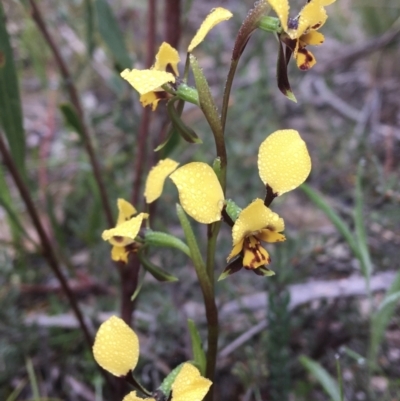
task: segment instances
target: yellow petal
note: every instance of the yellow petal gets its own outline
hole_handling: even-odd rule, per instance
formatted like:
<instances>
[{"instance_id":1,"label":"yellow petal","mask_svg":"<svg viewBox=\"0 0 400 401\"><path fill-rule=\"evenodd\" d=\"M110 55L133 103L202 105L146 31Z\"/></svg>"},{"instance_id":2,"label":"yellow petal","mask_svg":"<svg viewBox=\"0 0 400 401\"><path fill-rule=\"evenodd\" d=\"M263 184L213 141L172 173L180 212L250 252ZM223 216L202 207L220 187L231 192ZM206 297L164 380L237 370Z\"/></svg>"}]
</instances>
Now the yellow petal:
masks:
<instances>
[{"instance_id":1,"label":"yellow petal","mask_svg":"<svg viewBox=\"0 0 400 401\"><path fill-rule=\"evenodd\" d=\"M146 399L141 398L136 395L136 391L132 391L124 397L122 401L155 401L155 399L153 398L144 398Z\"/></svg>"},{"instance_id":2,"label":"yellow petal","mask_svg":"<svg viewBox=\"0 0 400 401\"><path fill-rule=\"evenodd\" d=\"M142 95L146 94L157 89L163 85L169 82L175 83L175 79L174 75L168 72L153 70L140 70L134 69L132 70L126 69L119 74L126 80Z\"/></svg>"},{"instance_id":3,"label":"yellow petal","mask_svg":"<svg viewBox=\"0 0 400 401\"><path fill-rule=\"evenodd\" d=\"M128 252L126 252L125 247L115 246L113 246L111 252L111 258L113 261L127 263L128 261Z\"/></svg>"},{"instance_id":4,"label":"yellow petal","mask_svg":"<svg viewBox=\"0 0 400 401\"><path fill-rule=\"evenodd\" d=\"M167 71L167 67L170 66L174 72L177 77L179 75L178 66L180 59L178 51L169 44L164 41L161 45L157 54L155 57L156 60L154 65L152 68L159 71Z\"/></svg>"},{"instance_id":5,"label":"yellow petal","mask_svg":"<svg viewBox=\"0 0 400 401\"><path fill-rule=\"evenodd\" d=\"M256 269L262 266L267 265L271 262L271 259L268 252L263 248L258 240L253 236L248 237L248 243L244 250L243 263L243 267L250 269Z\"/></svg>"},{"instance_id":6,"label":"yellow petal","mask_svg":"<svg viewBox=\"0 0 400 401\"><path fill-rule=\"evenodd\" d=\"M193 38L188 48L189 53L204 40L205 37L212 28L221 22L228 20L233 16L230 11L220 7L212 9L211 11L201 25L195 36Z\"/></svg>"},{"instance_id":7,"label":"yellow petal","mask_svg":"<svg viewBox=\"0 0 400 401\"><path fill-rule=\"evenodd\" d=\"M117 224L118 225L132 218L137 212L133 205L127 201L123 199L119 198L117 202L119 213L118 217Z\"/></svg>"},{"instance_id":8,"label":"yellow petal","mask_svg":"<svg viewBox=\"0 0 400 401\"><path fill-rule=\"evenodd\" d=\"M172 401L199 401L203 400L209 389L212 383L210 380L205 378L201 376L199 370L190 363L185 363L182 367L175 380L171 387L172 391Z\"/></svg>"},{"instance_id":9,"label":"yellow petal","mask_svg":"<svg viewBox=\"0 0 400 401\"><path fill-rule=\"evenodd\" d=\"M171 159L166 159L159 161L159 163L151 169L147 178L146 182L144 195L147 203L151 203L160 197L162 192L165 180L173 171L175 171L179 164Z\"/></svg>"},{"instance_id":10,"label":"yellow petal","mask_svg":"<svg viewBox=\"0 0 400 401\"><path fill-rule=\"evenodd\" d=\"M221 212L224 204L224 195L221 186L215 173L209 165L199 162L192 162L177 169L170 177L177 187L179 194L180 202L183 208L192 218L201 223L208 224L220 220L221 216Z\"/></svg>"},{"instance_id":11,"label":"yellow petal","mask_svg":"<svg viewBox=\"0 0 400 401\"><path fill-rule=\"evenodd\" d=\"M281 23L282 27L285 32L289 29L288 28L287 24L289 15L289 9L290 9L288 0L268 0L268 2L277 15Z\"/></svg>"},{"instance_id":12,"label":"yellow petal","mask_svg":"<svg viewBox=\"0 0 400 401\"><path fill-rule=\"evenodd\" d=\"M318 0L312 0L304 6L299 15L298 26L296 30L289 30L288 33L291 38L294 39L298 38L310 29L316 30L320 28L325 22L327 18L327 15L325 10Z\"/></svg>"},{"instance_id":13,"label":"yellow petal","mask_svg":"<svg viewBox=\"0 0 400 401\"><path fill-rule=\"evenodd\" d=\"M243 248L244 238L242 238L238 243L234 244L233 248L228 257L227 256L227 261L228 263L231 259L239 254Z\"/></svg>"},{"instance_id":14,"label":"yellow petal","mask_svg":"<svg viewBox=\"0 0 400 401\"><path fill-rule=\"evenodd\" d=\"M309 33L305 34L300 37L300 41L302 46L303 47L307 45L312 45L316 46L321 45L324 41L324 35L317 31L310 31Z\"/></svg>"},{"instance_id":15,"label":"yellow petal","mask_svg":"<svg viewBox=\"0 0 400 401\"><path fill-rule=\"evenodd\" d=\"M269 185L276 194L280 195L294 189L305 181L309 174L311 169L311 160L305 143L301 138L297 131L291 129L287 130L280 130L273 133L264 140L259 149L258 158L258 165L260 177L264 183Z\"/></svg>"},{"instance_id":16,"label":"yellow petal","mask_svg":"<svg viewBox=\"0 0 400 401\"><path fill-rule=\"evenodd\" d=\"M148 213L141 213L135 217L134 217L129 220L122 223L116 227L108 230L103 231L102 236L102 240L109 241L112 245L122 247L127 245L133 243L140 229L143 219L148 217Z\"/></svg>"},{"instance_id":17,"label":"yellow petal","mask_svg":"<svg viewBox=\"0 0 400 401\"><path fill-rule=\"evenodd\" d=\"M133 331L123 320L116 316L112 316L101 325L96 335L93 350L94 357L97 363L106 370L116 376L124 376L137 365L139 353L139 343L137 335Z\"/></svg>"},{"instance_id":18,"label":"yellow petal","mask_svg":"<svg viewBox=\"0 0 400 401\"><path fill-rule=\"evenodd\" d=\"M161 99L161 97L158 97L157 94L162 92L150 91L152 92L149 92L140 96L140 101L143 107L145 107L149 105L151 105L152 109L152 111L155 111L157 107L158 103Z\"/></svg>"},{"instance_id":19,"label":"yellow petal","mask_svg":"<svg viewBox=\"0 0 400 401\"><path fill-rule=\"evenodd\" d=\"M261 230L261 232L256 235L257 238L262 241L272 243L278 242L282 242L286 240L286 237L282 234L275 231L275 227L273 227L272 226L273 230L269 229L265 229Z\"/></svg>"},{"instance_id":20,"label":"yellow petal","mask_svg":"<svg viewBox=\"0 0 400 401\"><path fill-rule=\"evenodd\" d=\"M284 230L284 223L283 219L279 217L279 215L273 212L267 207L264 204L263 200L259 199L256 199L244 209L240 213L232 229L233 246L234 246L250 235L256 235L260 230L270 227L268 226L274 227L274 231L279 232Z\"/></svg>"},{"instance_id":21,"label":"yellow petal","mask_svg":"<svg viewBox=\"0 0 400 401\"><path fill-rule=\"evenodd\" d=\"M316 60L313 54L305 48L299 48L295 56L296 60L296 63L299 69L306 71L313 67L316 63Z\"/></svg>"}]
</instances>

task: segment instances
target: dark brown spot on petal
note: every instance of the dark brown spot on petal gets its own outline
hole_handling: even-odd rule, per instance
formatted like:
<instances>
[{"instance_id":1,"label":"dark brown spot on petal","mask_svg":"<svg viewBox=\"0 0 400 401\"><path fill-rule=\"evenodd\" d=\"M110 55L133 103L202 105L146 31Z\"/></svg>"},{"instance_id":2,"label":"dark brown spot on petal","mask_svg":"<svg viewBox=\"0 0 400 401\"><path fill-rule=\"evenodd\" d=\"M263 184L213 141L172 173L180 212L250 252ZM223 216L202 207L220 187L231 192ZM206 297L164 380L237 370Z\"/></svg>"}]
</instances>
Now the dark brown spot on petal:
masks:
<instances>
[{"instance_id":1,"label":"dark brown spot on petal","mask_svg":"<svg viewBox=\"0 0 400 401\"><path fill-rule=\"evenodd\" d=\"M322 22L318 22L318 23L310 27L309 29L316 30L320 28L322 24Z\"/></svg>"},{"instance_id":2,"label":"dark brown spot on petal","mask_svg":"<svg viewBox=\"0 0 400 401\"><path fill-rule=\"evenodd\" d=\"M124 241L124 237L120 236L113 236L113 240L116 242L122 242Z\"/></svg>"},{"instance_id":3,"label":"dark brown spot on petal","mask_svg":"<svg viewBox=\"0 0 400 401\"><path fill-rule=\"evenodd\" d=\"M267 265L270 261L268 256L268 258L266 258L265 254L261 252L260 248L262 248L261 244L259 240L252 236L247 238L246 238L244 242L244 249L253 254L253 258L250 261L249 265L245 265L243 266L247 269L254 269L256 265L257 267L262 262L266 263ZM252 243L251 239L256 240Z\"/></svg>"},{"instance_id":4,"label":"dark brown spot on petal","mask_svg":"<svg viewBox=\"0 0 400 401\"><path fill-rule=\"evenodd\" d=\"M303 54L305 56L305 60L304 61L299 67L301 70L305 71L309 70L312 66L314 59L313 55L304 48L300 49L297 52Z\"/></svg>"}]
</instances>

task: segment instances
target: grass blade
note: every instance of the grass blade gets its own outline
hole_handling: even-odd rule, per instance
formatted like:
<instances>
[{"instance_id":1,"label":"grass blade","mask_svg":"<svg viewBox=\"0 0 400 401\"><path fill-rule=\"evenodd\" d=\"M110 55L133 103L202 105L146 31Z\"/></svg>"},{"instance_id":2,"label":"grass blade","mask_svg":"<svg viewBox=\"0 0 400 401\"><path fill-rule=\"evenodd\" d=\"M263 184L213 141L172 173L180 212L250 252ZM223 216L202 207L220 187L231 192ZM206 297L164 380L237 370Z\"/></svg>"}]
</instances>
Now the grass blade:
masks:
<instances>
[{"instance_id":1,"label":"grass blade","mask_svg":"<svg viewBox=\"0 0 400 401\"><path fill-rule=\"evenodd\" d=\"M355 200L355 204L354 217L356 236L358 245L359 257L362 272L367 282L368 291L369 293L369 283L373 268L370 256L365 227L363 212L363 196L361 180L362 174L362 166L363 165L359 164L356 181Z\"/></svg>"},{"instance_id":2,"label":"grass blade","mask_svg":"<svg viewBox=\"0 0 400 401\"><path fill-rule=\"evenodd\" d=\"M26 362L26 367L28 374L32 392L34 400L39 400L40 397L38 385L32 361L29 357Z\"/></svg>"},{"instance_id":3,"label":"grass blade","mask_svg":"<svg viewBox=\"0 0 400 401\"><path fill-rule=\"evenodd\" d=\"M396 276L384 299L371 319L370 338L368 353L368 363L371 368L375 368L380 345L383 339L385 330L389 322L396 310L397 302L400 298L400 271Z\"/></svg>"},{"instance_id":4,"label":"grass blade","mask_svg":"<svg viewBox=\"0 0 400 401\"><path fill-rule=\"evenodd\" d=\"M188 325L190 333L192 345L192 351L194 359L195 364L200 369L201 375L205 376L206 370L206 356L204 351L202 347L201 339L199 333L193 320L188 319Z\"/></svg>"},{"instance_id":5,"label":"grass blade","mask_svg":"<svg viewBox=\"0 0 400 401\"><path fill-rule=\"evenodd\" d=\"M344 238L352 250L355 256L360 260L361 256L359 251L358 246L353 234L348 227L347 223L343 220L323 198L323 197L310 187L306 184L302 184L300 187L315 205L322 210L335 227Z\"/></svg>"},{"instance_id":6,"label":"grass blade","mask_svg":"<svg viewBox=\"0 0 400 401\"><path fill-rule=\"evenodd\" d=\"M9 38L6 28L6 19L2 3L0 1L0 123L5 133L12 156L21 174L25 177L25 139L23 125L22 111L16 70Z\"/></svg>"},{"instance_id":7,"label":"grass blade","mask_svg":"<svg viewBox=\"0 0 400 401\"><path fill-rule=\"evenodd\" d=\"M126 68L131 68L132 62L129 56L124 40L123 36L116 19L113 14L112 10L106 0L96 0L95 5L97 17L98 29L105 43L112 54L117 64L120 71Z\"/></svg>"},{"instance_id":8,"label":"grass blade","mask_svg":"<svg viewBox=\"0 0 400 401\"><path fill-rule=\"evenodd\" d=\"M300 362L309 373L316 378L325 391L329 396L332 401L341 401L341 397L339 387L337 383L330 375L318 362L314 361L304 355L299 357Z\"/></svg>"}]
</instances>

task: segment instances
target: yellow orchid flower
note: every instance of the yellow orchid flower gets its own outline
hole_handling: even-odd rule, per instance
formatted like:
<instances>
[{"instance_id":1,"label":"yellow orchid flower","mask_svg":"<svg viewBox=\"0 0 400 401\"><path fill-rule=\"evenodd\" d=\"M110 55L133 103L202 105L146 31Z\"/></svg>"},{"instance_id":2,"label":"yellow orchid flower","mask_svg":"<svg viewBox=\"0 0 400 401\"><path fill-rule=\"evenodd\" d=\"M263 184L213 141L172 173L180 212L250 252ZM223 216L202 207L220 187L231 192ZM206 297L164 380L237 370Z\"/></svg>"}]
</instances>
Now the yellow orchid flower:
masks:
<instances>
[{"instance_id":1,"label":"yellow orchid flower","mask_svg":"<svg viewBox=\"0 0 400 401\"><path fill-rule=\"evenodd\" d=\"M257 199L240 212L232 228L233 248L227 260L230 264L226 268L219 279L223 279L229 275L235 273L243 267L252 270L257 274L266 276L275 274L266 267L271 260L267 251L261 246L261 242L280 242L285 240L285 236L281 233L284 229L284 220L269 209L261 199ZM278 196L296 188L305 181L311 171L311 160L305 143L296 130L278 130L267 137L259 147L258 160L258 167L261 180L271 189L273 197Z\"/></svg>"},{"instance_id":2,"label":"yellow orchid flower","mask_svg":"<svg viewBox=\"0 0 400 401\"><path fill-rule=\"evenodd\" d=\"M112 316L101 325L96 335L93 347L93 354L97 363L106 370L116 376L124 376L136 367L139 355L139 341L137 336L131 328L120 318L116 316Z\"/></svg>"},{"instance_id":3,"label":"yellow orchid flower","mask_svg":"<svg viewBox=\"0 0 400 401\"><path fill-rule=\"evenodd\" d=\"M311 170L311 160L305 143L296 130L289 129L287 130L279 130L269 135L262 143L259 148L258 159L258 165L260 177L264 183L269 185L276 197L294 189L304 182Z\"/></svg>"},{"instance_id":4,"label":"yellow orchid flower","mask_svg":"<svg viewBox=\"0 0 400 401\"><path fill-rule=\"evenodd\" d=\"M270 243L283 241L287 238L279 232L284 231L284 220L265 206L263 199L257 199L248 206L242 210L232 229L233 248L227 259L228 262L237 255L241 254L242 260L242 267L253 270L269 264L271 260L269 254L261 245L261 241Z\"/></svg>"},{"instance_id":5,"label":"yellow orchid flower","mask_svg":"<svg viewBox=\"0 0 400 401\"><path fill-rule=\"evenodd\" d=\"M224 197L222 189L217 177L212 169L208 164L200 162L191 162L177 169L178 163L170 159L166 159L161 161L151 169L145 184L145 197L147 203L151 203L157 199L161 194L165 180L168 176L174 183L178 190L180 202L185 212L197 221L201 223L208 224L217 221L221 219L221 214L224 204Z\"/></svg>"},{"instance_id":6,"label":"yellow orchid flower","mask_svg":"<svg viewBox=\"0 0 400 401\"><path fill-rule=\"evenodd\" d=\"M140 229L143 220L148 217L148 213L141 213L134 217L133 217L137 212L135 208L128 202L122 199L118 199L118 208L119 212L116 227L102 232L102 239L109 242L113 247L111 253L111 257L114 261L127 263L129 254L137 250L137 245L135 239Z\"/></svg>"},{"instance_id":7,"label":"yellow orchid flower","mask_svg":"<svg viewBox=\"0 0 400 401\"><path fill-rule=\"evenodd\" d=\"M142 70L134 69L130 70L126 69L121 73L121 77L128 81L140 94L140 101L143 107L151 105L154 112L160 100L169 96L161 87L166 84L174 84L179 73L177 67L180 60L178 51L164 41L160 47L156 57L155 64L149 69ZM219 7L212 10L203 22L189 45L187 52L192 53L193 49L201 43L212 28L221 22L230 19L233 13L223 8Z\"/></svg>"},{"instance_id":8,"label":"yellow orchid flower","mask_svg":"<svg viewBox=\"0 0 400 401\"><path fill-rule=\"evenodd\" d=\"M171 387L172 393L171 401L202 401L207 393L212 383L210 380L201 376L199 371L196 367L189 363L184 363L181 369L177 375ZM124 397L123 401L155 401L155 398L147 398L143 399L137 396L135 391L133 391Z\"/></svg>"},{"instance_id":9,"label":"yellow orchid flower","mask_svg":"<svg viewBox=\"0 0 400 401\"><path fill-rule=\"evenodd\" d=\"M323 26L327 19L327 15L324 7L331 4L337 0L310 0L302 9L298 15L294 18L289 18L289 4L288 0L268 0L268 2L276 13L281 23L283 31L280 35L280 39L293 54L299 69L303 70L307 70L315 66L316 60L312 53L306 49L307 45L321 45L324 41L324 35L316 31Z\"/></svg>"}]
</instances>

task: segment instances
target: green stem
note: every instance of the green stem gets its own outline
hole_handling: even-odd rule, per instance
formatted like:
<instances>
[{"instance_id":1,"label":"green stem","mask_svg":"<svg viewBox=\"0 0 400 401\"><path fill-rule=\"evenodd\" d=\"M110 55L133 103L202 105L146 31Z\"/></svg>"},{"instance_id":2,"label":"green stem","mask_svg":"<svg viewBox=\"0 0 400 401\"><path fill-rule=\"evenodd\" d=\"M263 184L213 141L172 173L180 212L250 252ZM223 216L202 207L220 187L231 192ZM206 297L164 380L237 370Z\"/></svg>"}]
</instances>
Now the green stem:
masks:
<instances>
[{"instance_id":1,"label":"green stem","mask_svg":"<svg viewBox=\"0 0 400 401\"><path fill-rule=\"evenodd\" d=\"M206 271L212 287L213 292L214 294L214 267L216 248L217 239L221 223L222 222L219 222L208 225L208 235L207 252Z\"/></svg>"},{"instance_id":2,"label":"green stem","mask_svg":"<svg viewBox=\"0 0 400 401\"><path fill-rule=\"evenodd\" d=\"M221 119L222 131L224 134L225 130L226 122L229 103L230 94L234 78L239 60L239 59L233 60L235 59L232 59L225 86L223 97L223 102L221 114Z\"/></svg>"},{"instance_id":3,"label":"green stem","mask_svg":"<svg viewBox=\"0 0 400 401\"><path fill-rule=\"evenodd\" d=\"M201 289L205 307L208 331L208 337L207 342L208 346L207 353L206 376L208 378L212 381L214 381L215 370L218 346L218 333L219 329L218 324L218 310L215 301L213 283L213 278L210 280L199 249L197 243L197 241L192 229L189 221L182 207L178 203L177 208L177 214L184 232L191 254L191 258L193 262ZM212 391L210 391L207 396L207 400L209 401L213 399Z\"/></svg>"}]
</instances>

